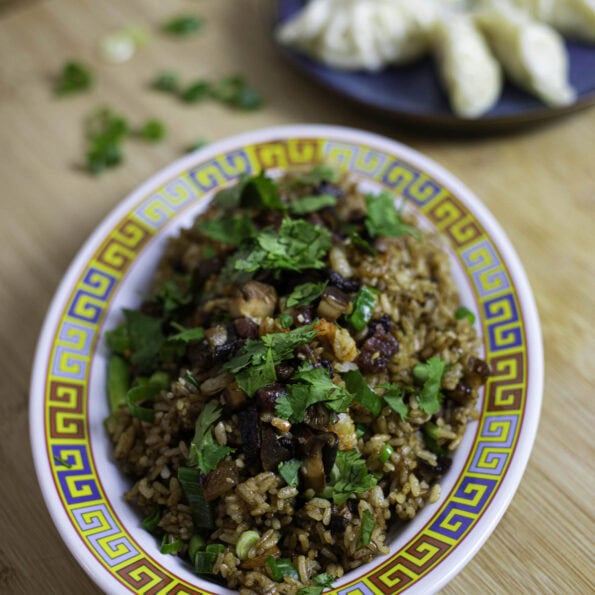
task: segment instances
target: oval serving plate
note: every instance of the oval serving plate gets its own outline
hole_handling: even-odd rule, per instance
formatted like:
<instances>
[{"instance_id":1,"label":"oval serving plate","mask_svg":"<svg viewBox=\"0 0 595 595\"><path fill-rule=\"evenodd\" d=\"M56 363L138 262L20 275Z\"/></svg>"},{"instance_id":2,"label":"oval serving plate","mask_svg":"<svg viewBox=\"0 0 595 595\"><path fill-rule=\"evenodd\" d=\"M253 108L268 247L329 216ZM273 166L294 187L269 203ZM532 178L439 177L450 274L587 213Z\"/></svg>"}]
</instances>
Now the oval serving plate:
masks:
<instances>
[{"instance_id":1,"label":"oval serving plate","mask_svg":"<svg viewBox=\"0 0 595 595\"><path fill-rule=\"evenodd\" d=\"M476 311L482 354L494 372L479 400L480 420L471 423L448 474L442 480L442 499L430 505L392 539L389 553L337 580L331 593L350 595L408 592L427 593L440 588L466 564L497 524L517 488L528 459L537 428L543 387L543 358L539 322L531 290L515 252L497 222L467 188L444 169L413 150L382 137L346 128L305 125L266 129L225 140L176 161L132 193L98 227L73 261L52 302L39 340L31 382L30 431L38 478L53 520L76 559L104 591L111 593L233 593L198 578L180 558L160 554L158 542L141 528L139 514L122 499L129 484L111 460L111 448L102 424L108 412L105 384L106 350L101 336L120 320L121 308L139 305L167 240L203 210L216 191L235 182L241 173L276 172L323 162L352 174L365 188L388 191L407 199L407 206L427 229L439 232L451 257L454 277L463 301Z\"/></svg>"},{"instance_id":2,"label":"oval serving plate","mask_svg":"<svg viewBox=\"0 0 595 595\"><path fill-rule=\"evenodd\" d=\"M407 66L387 68L376 73L344 71L328 67L288 48L281 48L285 56L300 70L322 86L364 107L395 118L404 123L463 132L479 132L501 131L525 125L535 124L585 108L595 102L595 46L572 41L566 41L569 59L571 85L577 90L577 101L572 105L561 108L549 108L534 97L509 83L505 84L502 95L497 103L488 113L477 119L465 119L457 117L450 109L446 94L442 91L432 59L426 58ZM278 0L278 22L286 22L306 4L305 0Z\"/></svg>"}]
</instances>

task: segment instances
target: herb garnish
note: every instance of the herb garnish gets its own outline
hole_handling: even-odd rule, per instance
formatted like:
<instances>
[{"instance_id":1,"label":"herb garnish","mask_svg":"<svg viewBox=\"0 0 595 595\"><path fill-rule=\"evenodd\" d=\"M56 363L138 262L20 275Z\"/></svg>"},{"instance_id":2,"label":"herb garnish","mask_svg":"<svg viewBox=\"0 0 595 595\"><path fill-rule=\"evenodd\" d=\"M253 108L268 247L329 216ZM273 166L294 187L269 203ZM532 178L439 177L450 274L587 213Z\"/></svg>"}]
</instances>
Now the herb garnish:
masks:
<instances>
[{"instance_id":1,"label":"herb garnish","mask_svg":"<svg viewBox=\"0 0 595 595\"><path fill-rule=\"evenodd\" d=\"M110 413L116 412L122 405L126 403L126 397L130 387L131 379L130 364L122 357L114 353L110 357L108 362L107 381L107 388Z\"/></svg>"},{"instance_id":2,"label":"herb garnish","mask_svg":"<svg viewBox=\"0 0 595 595\"><path fill-rule=\"evenodd\" d=\"M369 545L371 540L372 533L375 526L375 521L370 511L365 509L361 518L360 533L360 542L364 545Z\"/></svg>"},{"instance_id":3,"label":"herb garnish","mask_svg":"<svg viewBox=\"0 0 595 595\"><path fill-rule=\"evenodd\" d=\"M201 484L201 477L198 469L189 467L178 467L178 480L182 487L192 511L192 518L194 526L198 529L213 529L215 525L212 510L210 504L206 501Z\"/></svg>"},{"instance_id":4,"label":"herb garnish","mask_svg":"<svg viewBox=\"0 0 595 595\"><path fill-rule=\"evenodd\" d=\"M238 75L234 75L223 79L214 85L212 91L212 97L222 103L232 108L245 111L251 111L259 109L263 103L263 98L255 89L250 86L244 78Z\"/></svg>"},{"instance_id":5,"label":"herb garnish","mask_svg":"<svg viewBox=\"0 0 595 595\"><path fill-rule=\"evenodd\" d=\"M428 414L435 414L440 408L440 404L443 397L440 391L442 378L445 372L446 364L444 360L438 357L432 357L424 363L419 363L414 367L413 372L414 377L418 382L422 383L422 388L420 393L417 398L421 409Z\"/></svg>"},{"instance_id":6,"label":"herb garnish","mask_svg":"<svg viewBox=\"0 0 595 595\"><path fill-rule=\"evenodd\" d=\"M365 407L375 416L379 415L383 407L382 399L377 395L375 391L370 388L360 370L351 370L342 375L348 391L354 395L356 401Z\"/></svg>"},{"instance_id":7,"label":"herb garnish","mask_svg":"<svg viewBox=\"0 0 595 595\"><path fill-rule=\"evenodd\" d=\"M126 320L131 349L132 351L131 362L136 365L140 374L149 373L156 367L160 358L161 347L164 340L164 336L162 332L162 323L161 319L151 317L139 311L124 309L124 315Z\"/></svg>"},{"instance_id":8,"label":"herb garnish","mask_svg":"<svg viewBox=\"0 0 595 595\"><path fill-rule=\"evenodd\" d=\"M307 305L313 302L320 297L326 288L327 282L321 283L307 283L296 286L286 299L286 308L293 308Z\"/></svg>"},{"instance_id":9,"label":"herb garnish","mask_svg":"<svg viewBox=\"0 0 595 595\"><path fill-rule=\"evenodd\" d=\"M326 588L330 588L336 579L328 573L322 573L313 577L313 582L321 586Z\"/></svg>"},{"instance_id":10,"label":"herb garnish","mask_svg":"<svg viewBox=\"0 0 595 595\"><path fill-rule=\"evenodd\" d=\"M376 195L371 194L365 195L365 201L367 206L366 227L369 234L373 237L400 237L409 234L419 239L421 236L418 230L402 221L402 208L397 210L394 203L394 198L388 193L384 191Z\"/></svg>"},{"instance_id":11,"label":"herb garnish","mask_svg":"<svg viewBox=\"0 0 595 595\"><path fill-rule=\"evenodd\" d=\"M362 493L373 487L377 484L376 478L368 472L367 464L356 449L348 451L338 451L334 467L331 472L331 478L323 493L323 497L332 499L335 504L340 505L344 504L351 496L357 493Z\"/></svg>"},{"instance_id":12,"label":"herb garnish","mask_svg":"<svg viewBox=\"0 0 595 595\"><path fill-rule=\"evenodd\" d=\"M165 71L158 74L152 82L151 81L150 87L155 90L162 91L162 92L175 94L179 92L180 88L180 80L177 73L170 71Z\"/></svg>"},{"instance_id":13,"label":"herb garnish","mask_svg":"<svg viewBox=\"0 0 595 595\"><path fill-rule=\"evenodd\" d=\"M211 97L211 84L207 81L199 80L192 83L181 92L179 96L181 100L187 103L199 103Z\"/></svg>"},{"instance_id":14,"label":"herb garnish","mask_svg":"<svg viewBox=\"0 0 595 595\"><path fill-rule=\"evenodd\" d=\"M324 208L337 206L337 198L329 194L320 194L322 195L305 196L294 200L289 203L289 209L293 214L300 215L318 211Z\"/></svg>"},{"instance_id":15,"label":"herb garnish","mask_svg":"<svg viewBox=\"0 0 595 595\"><path fill-rule=\"evenodd\" d=\"M102 108L90 116L86 124L86 135L89 147L86 156L87 169L92 173L99 173L108 168L116 167L122 160L122 144L129 132L129 127L126 119L107 108Z\"/></svg>"},{"instance_id":16,"label":"herb garnish","mask_svg":"<svg viewBox=\"0 0 595 595\"><path fill-rule=\"evenodd\" d=\"M77 61L70 61L65 63L55 84L54 89L54 93L59 96L63 96L88 90L93 86L94 80L93 73L87 65Z\"/></svg>"},{"instance_id":17,"label":"herb garnish","mask_svg":"<svg viewBox=\"0 0 595 595\"><path fill-rule=\"evenodd\" d=\"M404 400L405 395L407 391L404 387L394 384L382 384L377 387L386 389L386 393L382 397L386 402L400 417L402 421L406 421L408 417L408 407Z\"/></svg>"},{"instance_id":18,"label":"herb garnish","mask_svg":"<svg viewBox=\"0 0 595 595\"><path fill-rule=\"evenodd\" d=\"M292 183L296 185L317 185L324 181L333 182L333 183L338 181L338 174L333 168L323 165L316 165L307 172L300 173L295 175L292 180Z\"/></svg>"},{"instance_id":19,"label":"herb garnish","mask_svg":"<svg viewBox=\"0 0 595 595\"><path fill-rule=\"evenodd\" d=\"M322 595L323 591L324 591L324 587L320 586L310 586L308 587L304 587L297 591L296 595Z\"/></svg>"},{"instance_id":20,"label":"herb garnish","mask_svg":"<svg viewBox=\"0 0 595 595\"><path fill-rule=\"evenodd\" d=\"M299 576L297 571L293 565L290 559L284 558L280 558L276 559L272 556L268 556L265 561L267 566L271 572L272 578L277 582L282 582L284 577L287 576L297 580Z\"/></svg>"},{"instance_id":21,"label":"herb garnish","mask_svg":"<svg viewBox=\"0 0 595 595\"><path fill-rule=\"evenodd\" d=\"M203 20L198 17L191 15L180 15L169 20L162 25L162 30L168 34L181 37L185 37L197 34L202 28L204 24Z\"/></svg>"},{"instance_id":22,"label":"herb garnish","mask_svg":"<svg viewBox=\"0 0 595 595\"><path fill-rule=\"evenodd\" d=\"M366 286L362 286L359 291L355 299L352 313L345 317L349 323L356 332L362 331L367 325L371 319L377 301L376 296L378 292L377 290Z\"/></svg>"},{"instance_id":23,"label":"herb garnish","mask_svg":"<svg viewBox=\"0 0 595 595\"><path fill-rule=\"evenodd\" d=\"M455 312L455 318L458 320L464 319L468 320L471 325L475 324L476 317L474 313L470 310L464 306L459 306Z\"/></svg>"},{"instance_id":24,"label":"herb garnish","mask_svg":"<svg viewBox=\"0 0 595 595\"><path fill-rule=\"evenodd\" d=\"M302 461L296 459L292 459L285 462L280 463L278 467L278 471L282 478L284 479L288 486L297 487L299 482L299 471L302 465Z\"/></svg>"},{"instance_id":25,"label":"herb garnish","mask_svg":"<svg viewBox=\"0 0 595 595\"><path fill-rule=\"evenodd\" d=\"M210 238L217 241L232 245L239 245L245 240L255 235L256 230L249 215L245 214L241 215L237 215L216 220L208 220L197 224L196 228Z\"/></svg>"},{"instance_id":26,"label":"herb garnish","mask_svg":"<svg viewBox=\"0 0 595 595\"><path fill-rule=\"evenodd\" d=\"M164 124L161 120L155 119L148 119L143 123L138 131L138 135L144 140L150 142L157 142L162 140L166 134L166 129Z\"/></svg>"}]
</instances>

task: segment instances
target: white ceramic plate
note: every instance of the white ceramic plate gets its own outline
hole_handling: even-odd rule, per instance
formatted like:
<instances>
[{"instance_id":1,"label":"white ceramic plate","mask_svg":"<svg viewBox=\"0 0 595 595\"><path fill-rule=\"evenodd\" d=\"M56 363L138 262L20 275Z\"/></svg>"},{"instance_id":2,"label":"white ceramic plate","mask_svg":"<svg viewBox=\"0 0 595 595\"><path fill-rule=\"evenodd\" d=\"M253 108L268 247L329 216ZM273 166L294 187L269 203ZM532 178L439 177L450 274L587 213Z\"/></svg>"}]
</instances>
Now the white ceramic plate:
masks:
<instances>
[{"instance_id":1,"label":"white ceramic plate","mask_svg":"<svg viewBox=\"0 0 595 595\"><path fill-rule=\"evenodd\" d=\"M102 424L108 413L105 385L106 350L101 336L119 320L121 308L138 306L167 238L192 221L219 188L233 183L242 172L255 173L262 169L279 171L323 162L349 172L370 188L388 190L407 199L407 208L416 212L422 224L443 234L463 303L475 305L483 355L494 371L479 402L480 419L470 425L451 468L443 480L441 501L427 507L392 541L390 553L336 581L333 594L429 593L441 587L470 560L497 524L521 480L536 433L543 387L543 355L538 317L528 282L512 246L491 214L463 184L431 160L402 145L375 135L351 129L309 125L270 128L225 140L176 161L133 192L97 228L72 263L52 302L39 340L31 383L30 422L33 452L40 485L55 524L75 557L101 588L110 593L232 593L200 580L181 559L159 553L159 543L141 528L139 516L122 498L129 484L111 461L111 449Z\"/></svg>"}]
</instances>

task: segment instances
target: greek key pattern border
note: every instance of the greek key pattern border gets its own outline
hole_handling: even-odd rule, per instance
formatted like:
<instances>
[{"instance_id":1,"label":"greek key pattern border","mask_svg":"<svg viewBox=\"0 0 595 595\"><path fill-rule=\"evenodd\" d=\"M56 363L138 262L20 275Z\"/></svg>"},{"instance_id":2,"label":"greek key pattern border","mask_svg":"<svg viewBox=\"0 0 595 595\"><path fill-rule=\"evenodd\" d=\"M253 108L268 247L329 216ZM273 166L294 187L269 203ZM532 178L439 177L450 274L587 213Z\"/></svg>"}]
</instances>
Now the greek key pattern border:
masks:
<instances>
[{"instance_id":1,"label":"greek key pattern border","mask_svg":"<svg viewBox=\"0 0 595 595\"><path fill-rule=\"evenodd\" d=\"M234 183L242 173L253 173L269 168L296 169L323 162L382 184L387 190L404 197L446 237L464 269L480 308L478 315L485 341L486 357L494 372L486 387L477 438L464 469L447 498L424 528L408 543L366 575L333 591L341 595L396 594L416 583L448 556L474 527L490 503L506 473L520 433L527 392L527 355L522 313L509 272L496 246L464 204L435 180L410 164L376 149L333 140L307 138L260 143L216 157L167 182L139 203L112 229L91 258L69 296L56 329L47 371L45 403L45 439L56 491L79 537L102 566L132 592L146 594L209 593L176 577L162 565L162 561L149 557L121 524L104 493L92 457L86 414L90 365L98 342L98 331L118 285L149 240L180 211L215 190Z\"/></svg>"}]
</instances>

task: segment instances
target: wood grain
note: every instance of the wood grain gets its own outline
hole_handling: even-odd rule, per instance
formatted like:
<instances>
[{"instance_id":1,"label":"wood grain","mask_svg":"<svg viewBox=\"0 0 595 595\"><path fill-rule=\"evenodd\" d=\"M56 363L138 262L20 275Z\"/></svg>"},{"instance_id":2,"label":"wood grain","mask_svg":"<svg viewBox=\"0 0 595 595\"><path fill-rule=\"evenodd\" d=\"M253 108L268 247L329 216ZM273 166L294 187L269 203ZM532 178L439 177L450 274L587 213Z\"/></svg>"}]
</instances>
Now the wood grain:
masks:
<instances>
[{"instance_id":1,"label":"wood grain","mask_svg":"<svg viewBox=\"0 0 595 595\"><path fill-rule=\"evenodd\" d=\"M275 51L266 31L272 14L268 4L257 0L197 2L145 0L53 0L25 5L0 17L0 178L2 185L0 228L0 388L0 456L1 492L0 593L99 593L64 546L49 517L37 485L28 440L28 383L35 344L48 303L73 255L100 220L126 194L154 172L182 154L184 147L200 136L213 140L250 129L284 123L317 122L359 127L390 136L426 153L457 175L478 194L501 223L517 249L532 284L542 319L546 365L545 395L539 433L525 477L504 518L479 553L445 589L443 593L593 593L594 492L593 393L595 389L595 233L595 110L588 110L536 130L496 138L456 140L413 135L388 122L368 116L315 87L288 68ZM91 109L107 103L137 121L154 115L169 123L167 142L152 146L130 141L124 166L97 179L80 172L82 147L81 120ZM145 88L157 71L174 68L188 78L243 72L267 97L267 109L251 114L231 113L217 105L185 106ZM99 63L95 47L101 36L134 22L154 29L165 17L180 11L202 13L209 23L203 37L185 41L168 40L159 35L128 64L112 66ZM72 56L89 61L97 72L98 84L92 93L58 101L51 96L51 79L64 60Z\"/></svg>"}]
</instances>

